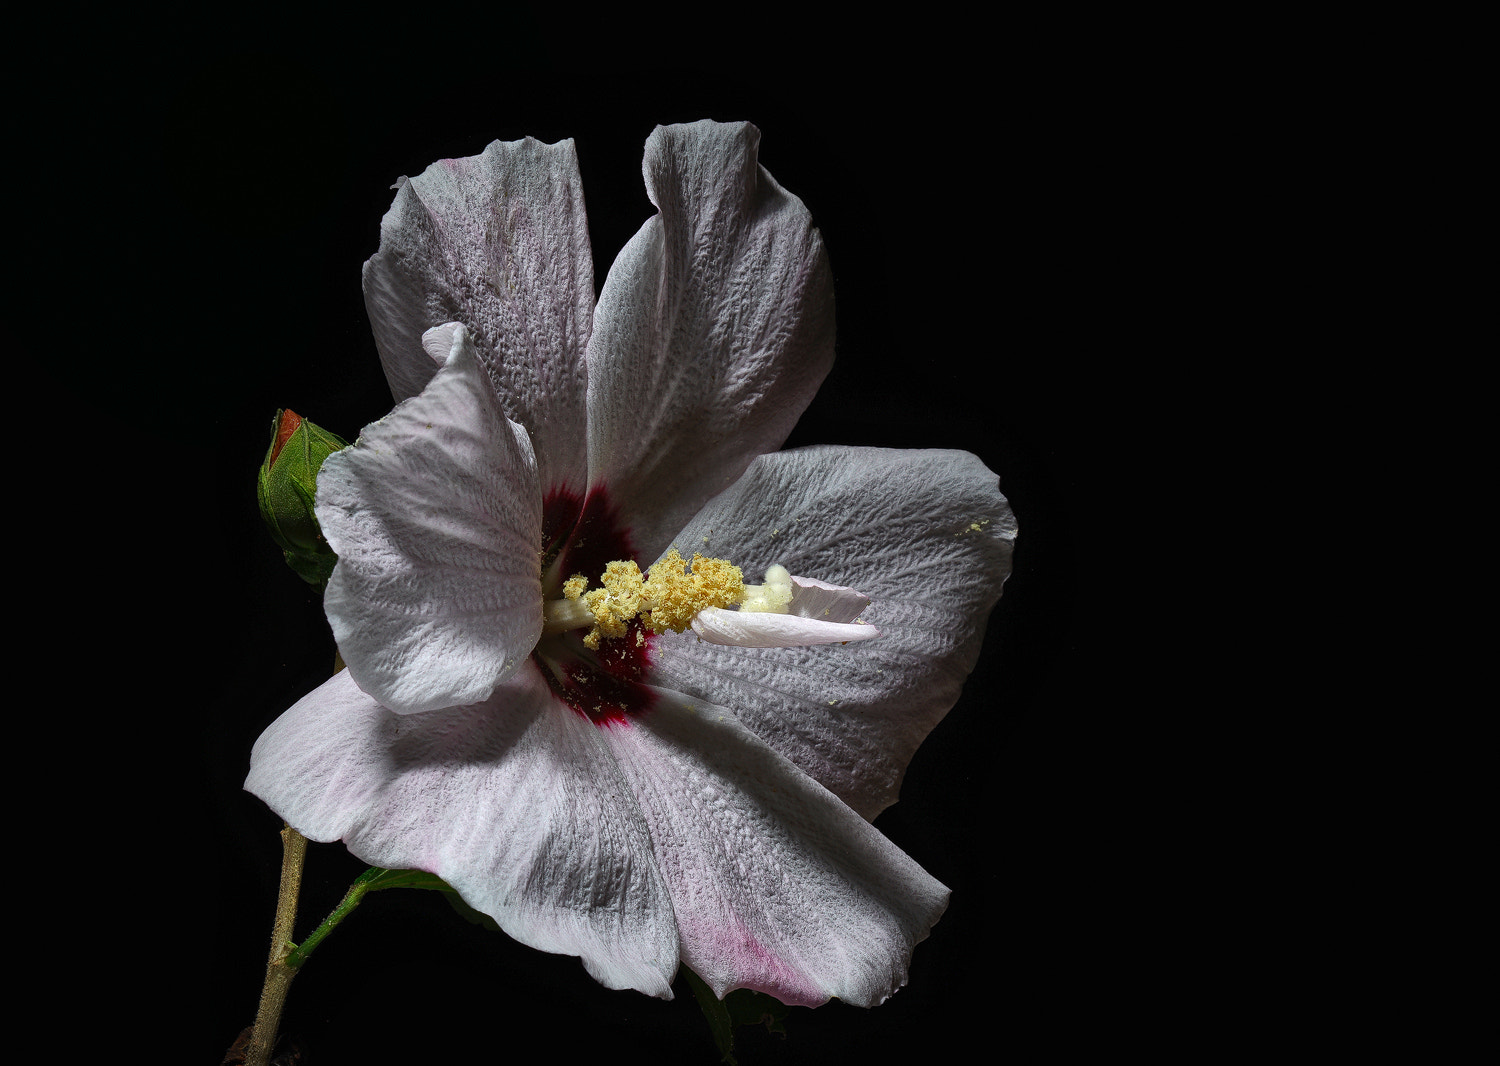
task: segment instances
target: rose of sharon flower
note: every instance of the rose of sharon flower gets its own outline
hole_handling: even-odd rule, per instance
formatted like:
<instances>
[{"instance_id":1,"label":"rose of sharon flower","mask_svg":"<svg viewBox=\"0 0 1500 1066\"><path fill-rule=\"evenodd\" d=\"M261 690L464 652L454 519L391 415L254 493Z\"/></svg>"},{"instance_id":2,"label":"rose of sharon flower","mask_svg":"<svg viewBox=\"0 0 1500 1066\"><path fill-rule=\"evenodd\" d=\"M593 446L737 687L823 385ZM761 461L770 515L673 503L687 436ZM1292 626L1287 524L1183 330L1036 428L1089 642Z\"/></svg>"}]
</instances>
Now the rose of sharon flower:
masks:
<instances>
[{"instance_id":1,"label":"rose of sharon flower","mask_svg":"<svg viewBox=\"0 0 1500 1066\"><path fill-rule=\"evenodd\" d=\"M313 841L341 840L367 864L433 871L520 942L576 956L602 984L668 997L679 963L693 968L719 996L745 986L792 1004L878 1004L904 983L911 953L944 911L949 891L868 823L893 800L913 750L956 700L1008 571L1015 526L995 475L967 452L822 447L776 452L832 364L833 308L829 263L806 208L759 167L754 126L707 123L657 128L646 143L644 178L657 212L618 255L594 306L590 246L573 143L495 142L477 157L442 161L401 183L363 280L374 333L398 406L322 467L316 514L339 558L325 606L347 668L282 715L255 744L247 788Z\"/></svg>"}]
</instances>

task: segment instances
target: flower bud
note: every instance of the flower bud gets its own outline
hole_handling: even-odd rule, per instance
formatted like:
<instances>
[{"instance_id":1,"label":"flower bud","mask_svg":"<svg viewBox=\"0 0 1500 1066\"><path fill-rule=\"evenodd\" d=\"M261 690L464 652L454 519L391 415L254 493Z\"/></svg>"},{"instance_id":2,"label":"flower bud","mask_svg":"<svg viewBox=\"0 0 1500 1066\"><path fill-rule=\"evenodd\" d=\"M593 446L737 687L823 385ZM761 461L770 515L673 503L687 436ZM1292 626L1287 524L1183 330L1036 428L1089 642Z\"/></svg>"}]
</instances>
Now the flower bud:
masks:
<instances>
[{"instance_id":1,"label":"flower bud","mask_svg":"<svg viewBox=\"0 0 1500 1066\"><path fill-rule=\"evenodd\" d=\"M287 563L303 579L321 589L327 584L337 558L322 535L314 511L317 472L328 455L347 446L347 442L289 410L279 410L273 423L271 443L258 475L258 495L261 513L274 540L283 549Z\"/></svg>"}]
</instances>

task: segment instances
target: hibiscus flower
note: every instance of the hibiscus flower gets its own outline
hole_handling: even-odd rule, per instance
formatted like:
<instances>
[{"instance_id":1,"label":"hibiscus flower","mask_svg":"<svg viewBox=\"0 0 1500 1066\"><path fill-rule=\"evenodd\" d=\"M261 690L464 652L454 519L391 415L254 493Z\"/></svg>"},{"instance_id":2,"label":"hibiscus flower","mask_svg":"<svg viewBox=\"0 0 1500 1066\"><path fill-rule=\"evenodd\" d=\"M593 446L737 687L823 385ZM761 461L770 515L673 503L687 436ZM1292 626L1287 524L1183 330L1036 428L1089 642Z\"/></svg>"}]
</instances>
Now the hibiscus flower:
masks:
<instances>
[{"instance_id":1,"label":"hibiscus flower","mask_svg":"<svg viewBox=\"0 0 1500 1066\"><path fill-rule=\"evenodd\" d=\"M573 143L494 142L478 157L443 161L400 183L363 281L376 341L397 406L321 469L316 514L339 559L324 604L347 669L297 703L258 739L246 787L311 840L341 840L364 863L433 872L520 942L577 957L600 983L668 998L679 963L693 968L717 994L752 987L790 1004L879 1003L904 983L911 953L944 911L949 891L869 824L893 800L915 748L957 699L1008 571L1015 526L995 475L970 453L831 447L777 450L827 373L833 357L833 289L826 254L806 208L758 165L754 126L705 122L656 129L645 145L646 190L657 210L614 261L595 307L590 247Z\"/></svg>"}]
</instances>

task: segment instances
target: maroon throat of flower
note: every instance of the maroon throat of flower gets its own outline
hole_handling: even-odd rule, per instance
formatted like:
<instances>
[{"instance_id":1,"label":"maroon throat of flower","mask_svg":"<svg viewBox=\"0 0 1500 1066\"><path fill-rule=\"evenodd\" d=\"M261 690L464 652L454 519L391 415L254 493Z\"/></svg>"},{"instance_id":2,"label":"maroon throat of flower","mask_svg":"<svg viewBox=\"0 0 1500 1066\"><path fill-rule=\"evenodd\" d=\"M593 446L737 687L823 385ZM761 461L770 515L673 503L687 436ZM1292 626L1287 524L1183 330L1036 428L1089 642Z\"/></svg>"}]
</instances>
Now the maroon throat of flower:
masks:
<instances>
[{"instance_id":1,"label":"maroon throat of flower","mask_svg":"<svg viewBox=\"0 0 1500 1066\"><path fill-rule=\"evenodd\" d=\"M612 727L626 724L630 717L649 711L655 699L646 685L654 636L639 619L633 619L626 636L601 642L596 650L584 646L584 632L577 629L543 635L531 656L559 700L595 725ZM636 558L631 539L605 489L597 486L584 498L566 490L554 489L544 497L542 570L544 601L561 597L563 581L574 573L600 575L611 561Z\"/></svg>"}]
</instances>

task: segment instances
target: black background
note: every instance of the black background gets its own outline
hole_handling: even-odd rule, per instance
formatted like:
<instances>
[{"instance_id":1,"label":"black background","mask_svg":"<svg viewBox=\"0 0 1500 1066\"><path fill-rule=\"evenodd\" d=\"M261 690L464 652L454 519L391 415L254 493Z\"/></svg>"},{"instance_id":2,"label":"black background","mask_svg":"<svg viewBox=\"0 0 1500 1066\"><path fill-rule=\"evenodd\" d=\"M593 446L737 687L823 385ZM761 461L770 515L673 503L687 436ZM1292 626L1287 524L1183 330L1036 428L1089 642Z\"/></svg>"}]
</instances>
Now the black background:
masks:
<instances>
[{"instance_id":1,"label":"black background","mask_svg":"<svg viewBox=\"0 0 1500 1066\"><path fill-rule=\"evenodd\" d=\"M749 119L762 129L761 162L810 208L832 257L838 306L838 362L789 442L966 448L996 471L1020 521L1015 567L964 696L915 757L898 803L875 824L954 891L949 911L914 955L909 985L880 1008L793 1009L785 1040L746 1031L740 1062L965 1061L977 1052L1051 1058L1107 1041L1127 986L1118 930L1129 922L1120 777L1102 770L1119 728L1103 651L1137 521L1106 492L1154 461L1120 411L1136 374L1108 340L1122 313L1099 280L1122 266L1119 199L1133 166L1128 121L1012 40L953 53L918 35L852 56L834 27L768 31L748 24L685 43L649 33L626 49L534 11L507 27L388 23L375 35L307 40L290 27L244 26L178 47L135 28L90 73L98 101L49 129L61 151L79 154L46 202L73 204L88 250L61 258L99 294L86 327L58 317L62 356L39 361L44 387L64 394L85 425L96 515L129 515L120 535L101 519L73 529L83 546L123 562L100 621L110 629L115 710L96 731L116 774L98 788L100 866L127 867L145 927L104 888L91 906L125 924L132 954L166 966L143 990L150 1043L171 1061L214 1062L255 1011L276 894L280 821L240 787L257 733L329 672L333 648L317 599L286 568L258 522L253 484L275 409L287 406L350 439L390 406L358 284L397 177L501 139L577 140L599 286L616 251L652 212L639 174L643 141L657 122ZM306 1047L306 1064L513 1061L538 1037L550 1061L711 1062L716 1058L700 1013L681 985L675 1003L599 988L573 958L544 955L464 924L436 894L392 890L368 898L293 984L283 1027ZM311 846L298 933L305 933L364 867L335 845ZM134 965L99 959L111 985L132 1001Z\"/></svg>"}]
</instances>

